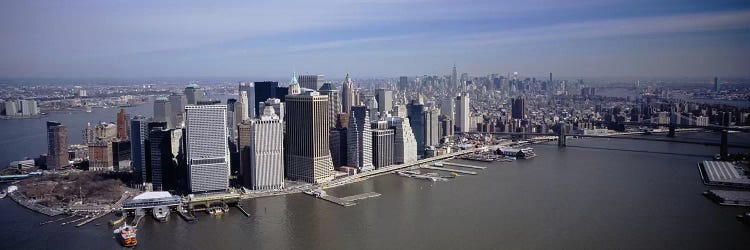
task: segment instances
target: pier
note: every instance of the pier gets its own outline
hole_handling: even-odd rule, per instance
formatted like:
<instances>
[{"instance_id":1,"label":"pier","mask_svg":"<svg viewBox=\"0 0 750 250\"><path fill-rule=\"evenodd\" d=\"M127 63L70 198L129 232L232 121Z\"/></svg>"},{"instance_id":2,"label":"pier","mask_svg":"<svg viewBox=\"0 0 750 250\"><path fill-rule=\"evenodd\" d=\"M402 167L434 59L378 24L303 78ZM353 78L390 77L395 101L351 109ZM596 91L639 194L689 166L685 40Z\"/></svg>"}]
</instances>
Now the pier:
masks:
<instances>
[{"instance_id":1,"label":"pier","mask_svg":"<svg viewBox=\"0 0 750 250\"><path fill-rule=\"evenodd\" d=\"M356 203L349 201L347 201L337 197L328 195L321 195L323 196L319 196L319 198L345 207L356 205Z\"/></svg>"},{"instance_id":2,"label":"pier","mask_svg":"<svg viewBox=\"0 0 750 250\"><path fill-rule=\"evenodd\" d=\"M465 174L473 175L477 175L477 172L469 171L454 169L445 168L441 167L436 167L426 166L421 168L427 169L443 171L460 173Z\"/></svg>"},{"instance_id":3,"label":"pier","mask_svg":"<svg viewBox=\"0 0 750 250\"><path fill-rule=\"evenodd\" d=\"M367 193L344 197L341 198L341 200L352 202L369 198L376 197L380 196L381 194L374 192L369 192Z\"/></svg>"},{"instance_id":4,"label":"pier","mask_svg":"<svg viewBox=\"0 0 750 250\"><path fill-rule=\"evenodd\" d=\"M462 167L466 168L481 169L486 169L486 167L480 166L475 166L463 164L447 162L443 162L442 165L449 166Z\"/></svg>"}]
</instances>

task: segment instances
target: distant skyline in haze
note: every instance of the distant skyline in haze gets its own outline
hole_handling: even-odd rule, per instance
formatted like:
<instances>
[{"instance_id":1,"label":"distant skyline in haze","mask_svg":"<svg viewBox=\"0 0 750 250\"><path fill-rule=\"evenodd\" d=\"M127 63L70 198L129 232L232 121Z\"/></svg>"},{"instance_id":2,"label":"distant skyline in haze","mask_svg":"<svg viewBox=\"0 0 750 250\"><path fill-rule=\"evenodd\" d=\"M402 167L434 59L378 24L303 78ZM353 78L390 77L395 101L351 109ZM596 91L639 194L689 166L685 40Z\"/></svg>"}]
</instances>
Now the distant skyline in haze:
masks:
<instances>
[{"instance_id":1,"label":"distant skyline in haze","mask_svg":"<svg viewBox=\"0 0 750 250\"><path fill-rule=\"evenodd\" d=\"M469 2L414 0L254 1L87 1L0 1L0 78L40 77L82 78L91 77L241 77L288 78L291 72L323 74L339 80L348 72L356 76L388 77L426 74L449 75L454 62L460 73L479 74L518 72L527 76L544 76L551 72L559 76L609 77L750 77L750 1L692 0L591 0L569 1L522 0Z\"/></svg>"}]
</instances>

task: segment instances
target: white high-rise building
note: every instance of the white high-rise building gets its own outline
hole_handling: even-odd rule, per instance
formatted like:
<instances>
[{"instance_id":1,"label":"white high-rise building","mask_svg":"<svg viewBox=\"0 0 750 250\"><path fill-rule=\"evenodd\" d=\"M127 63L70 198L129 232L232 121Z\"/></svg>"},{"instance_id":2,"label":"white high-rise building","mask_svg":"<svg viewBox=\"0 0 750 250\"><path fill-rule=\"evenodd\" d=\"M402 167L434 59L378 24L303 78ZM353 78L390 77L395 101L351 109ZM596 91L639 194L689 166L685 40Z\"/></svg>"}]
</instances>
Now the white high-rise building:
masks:
<instances>
[{"instance_id":1,"label":"white high-rise building","mask_svg":"<svg viewBox=\"0 0 750 250\"><path fill-rule=\"evenodd\" d=\"M258 104L259 106L259 110L263 111L266 106L270 106L274 109L274 113L278 116L279 116L280 120L284 121L285 115L284 107L284 103L279 99L273 98L269 98L263 102L259 102Z\"/></svg>"},{"instance_id":2,"label":"white high-rise building","mask_svg":"<svg viewBox=\"0 0 750 250\"><path fill-rule=\"evenodd\" d=\"M355 100L354 89L353 84L349 76L349 74L347 74L344 80L342 88L342 112L346 113L350 113L351 107L357 104L355 104Z\"/></svg>"},{"instance_id":3,"label":"white high-rise building","mask_svg":"<svg viewBox=\"0 0 750 250\"><path fill-rule=\"evenodd\" d=\"M230 160L228 143L227 116L227 107L224 105L190 105L186 107L186 142L189 186L190 192L200 192L226 190L229 186L230 166Z\"/></svg>"},{"instance_id":4,"label":"white high-rise building","mask_svg":"<svg viewBox=\"0 0 750 250\"><path fill-rule=\"evenodd\" d=\"M453 98L448 98L448 99L442 102L440 106L440 110L441 114L452 120L455 120L455 99Z\"/></svg>"},{"instance_id":5,"label":"white high-rise building","mask_svg":"<svg viewBox=\"0 0 750 250\"><path fill-rule=\"evenodd\" d=\"M392 110L393 106L393 92L390 90L382 89L378 89L377 88L375 97L376 97L378 105L378 111L382 113L383 112L389 112Z\"/></svg>"},{"instance_id":6,"label":"white high-rise building","mask_svg":"<svg viewBox=\"0 0 750 250\"><path fill-rule=\"evenodd\" d=\"M396 117L387 117L388 126L395 130L394 143L394 161L396 164L411 163L418 161L417 144L416 139L410 126L408 118Z\"/></svg>"},{"instance_id":7,"label":"white high-rise building","mask_svg":"<svg viewBox=\"0 0 750 250\"><path fill-rule=\"evenodd\" d=\"M249 185L251 190L278 190L283 189L284 185L283 137L284 125L279 116L275 114L273 106L269 105L264 107L259 115L259 119L254 119L249 122L250 127L249 140L250 145L249 154L250 165L249 178L250 182Z\"/></svg>"},{"instance_id":8,"label":"white high-rise building","mask_svg":"<svg viewBox=\"0 0 750 250\"><path fill-rule=\"evenodd\" d=\"M467 93L463 93L457 97L457 107L456 105L457 113L457 124L461 132L469 132L471 127L470 122L470 101L469 97Z\"/></svg>"},{"instance_id":9,"label":"white high-rise building","mask_svg":"<svg viewBox=\"0 0 750 250\"><path fill-rule=\"evenodd\" d=\"M239 92L239 98L237 102L236 104L235 102L235 114L236 118L235 119L238 124L249 119L250 119L249 114L250 110L248 109L251 107L249 103L247 91L241 90ZM253 108L253 112L254 114L254 110Z\"/></svg>"},{"instance_id":10,"label":"white high-rise building","mask_svg":"<svg viewBox=\"0 0 750 250\"><path fill-rule=\"evenodd\" d=\"M424 117L425 125L425 146L436 146L440 144L439 129L440 126L438 118L440 113L438 109L434 107L430 107L425 110L425 119Z\"/></svg>"},{"instance_id":11,"label":"white high-rise building","mask_svg":"<svg viewBox=\"0 0 750 250\"><path fill-rule=\"evenodd\" d=\"M347 137L348 155L347 160L349 166L358 168L361 171L369 171L374 169L372 162L372 135L370 123L369 112L365 106L355 106L352 107L347 130Z\"/></svg>"}]
</instances>

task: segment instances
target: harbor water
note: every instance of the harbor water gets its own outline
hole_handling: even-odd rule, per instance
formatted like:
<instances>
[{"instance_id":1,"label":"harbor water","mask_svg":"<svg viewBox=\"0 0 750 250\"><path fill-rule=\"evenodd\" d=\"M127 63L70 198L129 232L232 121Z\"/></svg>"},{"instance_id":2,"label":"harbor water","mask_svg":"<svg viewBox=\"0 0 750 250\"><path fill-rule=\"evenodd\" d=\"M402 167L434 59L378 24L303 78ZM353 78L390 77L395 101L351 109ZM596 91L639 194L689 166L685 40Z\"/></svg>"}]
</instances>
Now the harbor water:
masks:
<instances>
[{"instance_id":1,"label":"harbor water","mask_svg":"<svg viewBox=\"0 0 750 250\"><path fill-rule=\"evenodd\" d=\"M455 160L460 163L487 166L476 175L461 176L446 182L433 182L391 175L386 175L325 191L332 196L343 197L369 192L381 193L380 197L360 200L356 206L344 207L304 194L298 194L248 200L242 203L249 217L234 208L220 218L198 213L198 222L188 224L174 213L168 222L158 222L148 217L140 223L138 233L138 249L561 249L745 249L750 243L750 228L735 219L735 215L743 213L748 209L719 206L700 195L709 188L702 184L696 163L708 159L718 152L718 148L697 145L610 139L569 140L569 147L559 148L554 144L534 145L537 157L529 160L489 163ZM60 247L82 249L121 249L113 236L106 217L80 228L56 224L38 225L50 218L22 208L9 199L1 199L0 204L0 223L6 230L0 237L0 249L35 249ZM690 134L685 136L715 138L717 134Z\"/></svg>"}]
</instances>

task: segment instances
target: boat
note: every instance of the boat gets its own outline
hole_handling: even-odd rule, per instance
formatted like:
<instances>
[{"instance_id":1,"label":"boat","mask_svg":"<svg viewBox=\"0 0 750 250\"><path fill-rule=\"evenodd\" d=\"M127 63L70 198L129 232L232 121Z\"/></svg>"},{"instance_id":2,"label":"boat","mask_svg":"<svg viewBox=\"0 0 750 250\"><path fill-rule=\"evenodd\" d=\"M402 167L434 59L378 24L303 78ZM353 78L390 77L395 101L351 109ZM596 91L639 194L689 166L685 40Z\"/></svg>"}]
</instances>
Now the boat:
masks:
<instances>
[{"instance_id":1,"label":"boat","mask_svg":"<svg viewBox=\"0 0 750 250\"><path fill-rule=\"evenodd\" d=\"M169 208L164 206L160 206L158 207L154 207L152 211L152 214L155 219L161 222L165 222L168 220L170 212Z\"/></svg>"},{"instance_id":2,"label":"boat","mask_svg":"<svg viewBox=\"0 0 750 250\"><path fill-rule=\"evenodd\" d=\"M113 232L116 236L122 245L126 247L133 247L138 244L137 243L136 232L136 228L125 223L124 225L117 229Z\"/></svg>"},{"instance_id":3,"label":"boat","mask_svg":"<svg viewBox=\"0 0 750 250\"><path fill-rule=\"evenodd\" d=\"M5 198L7 194L6 192L0 192L0 199Z\"/></svg>"},{"instance_id":4,"label":"boat","mask_svg":"<svg viewBox=\"0 0 750 250\"><path fill-rule=\"evenodd\" d=\"M227 212L224 208L219 207L216 207L208 209L208 212L210 215L219 216L223 215L226 211Z\"/></svg>"}]
</instances>

